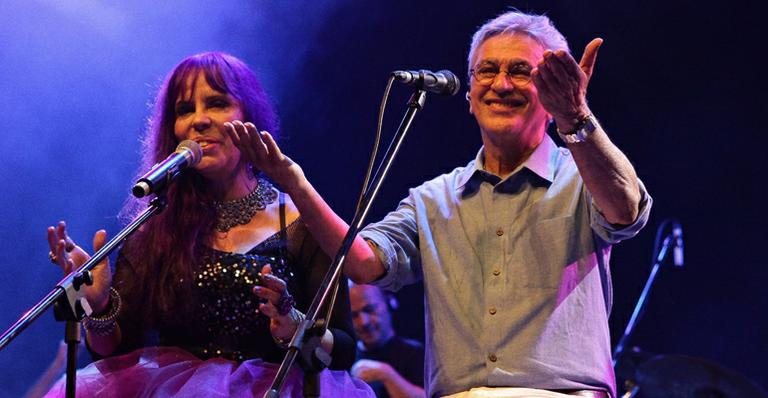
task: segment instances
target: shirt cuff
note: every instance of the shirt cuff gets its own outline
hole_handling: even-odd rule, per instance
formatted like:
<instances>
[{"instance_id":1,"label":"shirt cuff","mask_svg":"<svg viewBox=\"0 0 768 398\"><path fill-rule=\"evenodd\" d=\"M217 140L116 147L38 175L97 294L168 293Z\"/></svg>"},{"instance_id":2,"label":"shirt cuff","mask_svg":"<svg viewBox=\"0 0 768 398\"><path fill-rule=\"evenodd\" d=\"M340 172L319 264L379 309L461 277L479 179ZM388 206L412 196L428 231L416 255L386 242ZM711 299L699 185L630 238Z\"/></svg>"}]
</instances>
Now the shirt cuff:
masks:
<instances>
[{"instance_id":1,"label":"shirt cuff","mask_svg":"<svg viewBox=\"0 0 768 398\"><path fill-rule=\"evenodd\" d=\"M359 236L368 242L372 243L375 252L385 269L384 273L380 278L370 282L368 284L376 286L383 289L393 291L398 289L397 282L397 275L392 265L396 256L395 250L389 245L378 243L381 242L387 242L386 236L380 232L367 230L369 231L360 231Z\"/></svg>"},{"instance_id":2,"label":"shirt cuff","mask_svg":"<svg viewBox=\"0 0 768 398\"><path fill-rule=\"evenodd\" d=\"M638 181L641 196L638 215L635 221L628 225L618 227L608 222L598 209L593 199L590 197L591 214L590 216L592 229L604 240L609 243L614 244L633 237L644 227L649 218L652 200L641 180Z\"/></svg>"}]
</instances>

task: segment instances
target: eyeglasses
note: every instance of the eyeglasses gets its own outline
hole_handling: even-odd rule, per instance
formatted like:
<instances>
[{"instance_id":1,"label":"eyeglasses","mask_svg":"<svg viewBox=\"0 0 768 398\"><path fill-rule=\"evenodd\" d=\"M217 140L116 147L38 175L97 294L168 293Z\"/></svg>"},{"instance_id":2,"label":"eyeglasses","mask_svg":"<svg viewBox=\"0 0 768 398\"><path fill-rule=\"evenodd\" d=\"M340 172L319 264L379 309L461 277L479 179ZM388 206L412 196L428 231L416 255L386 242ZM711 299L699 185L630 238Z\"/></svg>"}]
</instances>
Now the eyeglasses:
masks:
<instances>
[{"instance_id":1,"label":"eyeglasses","mask_svg":"<svg viewBox=\"0 0 768 398\"><path fill-rule=\"evenodd\" d=\"M530 83L531 79L531 73L532 67L526 63L517 63L509 66L504 72L508 81L517 86L524 86ZM486 86L492 85L498 75L502 72L500 67L495 64L489 63L487 64L483 64L475 68L470 69L470 75L475 78L476 82L481 85Z\"/></svg>"}]
</instances>

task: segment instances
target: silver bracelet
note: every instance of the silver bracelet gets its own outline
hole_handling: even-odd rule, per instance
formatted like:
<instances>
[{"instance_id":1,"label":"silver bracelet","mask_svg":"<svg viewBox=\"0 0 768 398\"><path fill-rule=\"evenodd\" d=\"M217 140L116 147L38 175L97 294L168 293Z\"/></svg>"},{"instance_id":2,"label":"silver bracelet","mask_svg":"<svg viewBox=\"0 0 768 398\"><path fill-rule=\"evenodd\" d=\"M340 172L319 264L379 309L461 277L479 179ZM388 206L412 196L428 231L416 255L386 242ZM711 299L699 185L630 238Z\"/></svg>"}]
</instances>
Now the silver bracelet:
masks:
<instances>
[{"instance_id":1,"label":"silver bracelet","mask_svg":"<svg viewBox=\"0 0 768 398\"><path fill-rule=\"evenodd\" d=\"M288 314L291 319L297 326L305 320L305 315L298 310L294 306ZM292 336L288 338L277 337L273 335L273 339L276 345L283 349L287 349L289 347Z\"/></svg>"},{"instance_id":2,"label":"silver bracelet","mask_svg":"<svg viewBox=\"0 0 768 398\"><path fill-rule=\"evenodd\" d=\"M91 333L98 336L104 336L112 334L116 330L117 322L117 318L120 312L122 305L122 301L118 292L112 287L110 287L109 295L110 295L109 305L107 313L101 316L88 316L83 319L83 325L86 330Z\"/></svg>"}]
</instances>

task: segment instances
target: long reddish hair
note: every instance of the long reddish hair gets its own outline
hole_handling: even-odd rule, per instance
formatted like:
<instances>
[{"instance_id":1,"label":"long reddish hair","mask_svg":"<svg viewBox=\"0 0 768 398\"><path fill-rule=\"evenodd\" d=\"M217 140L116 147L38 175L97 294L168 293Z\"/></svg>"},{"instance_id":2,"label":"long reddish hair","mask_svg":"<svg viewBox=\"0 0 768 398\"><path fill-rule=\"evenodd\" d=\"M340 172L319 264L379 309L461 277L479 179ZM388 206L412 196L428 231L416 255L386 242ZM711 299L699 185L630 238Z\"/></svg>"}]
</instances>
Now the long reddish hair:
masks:
<instances>
[{"instance_id":1,"label":"long reddish hair","mask_svg":"<svg viewBox=\"0 0 768 398\"><path fill-rule=\"evenodd\" d=\"M132 272L131 280L121 280L121 290L129 291L143 303L151 303L151 307L144 311L146 321L183 316L186 310L184 297L189 293L193 275L204 247L211 246L216 217L213 194L206 180L194 170L187 170L166 191L167 206L162 212L154 216L125 242L123 253ZM190 77L194 78L201 72L211 87L236 99L241 108L245 121L253 122L259 129L278 135L278 124L274 110L253 71L242 61L231 55L219 52L207 52L188 57L180 62L165 79L158 92L143 140L142 161L138 173L143 173L172 153L179 143L174 134L175 116L175 103ZM127 223L147 207L148 200L130 197L121 212L121 220Z\"/></svg>"}]
</instances>

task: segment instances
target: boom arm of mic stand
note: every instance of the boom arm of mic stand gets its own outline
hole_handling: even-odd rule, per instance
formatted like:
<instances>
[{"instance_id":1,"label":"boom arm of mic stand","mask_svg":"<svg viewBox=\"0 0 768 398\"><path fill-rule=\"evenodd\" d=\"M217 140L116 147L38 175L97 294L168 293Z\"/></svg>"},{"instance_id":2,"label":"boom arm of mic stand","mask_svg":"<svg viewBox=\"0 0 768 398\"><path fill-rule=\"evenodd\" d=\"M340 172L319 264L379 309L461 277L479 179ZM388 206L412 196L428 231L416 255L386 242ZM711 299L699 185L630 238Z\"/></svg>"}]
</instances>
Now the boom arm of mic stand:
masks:
<instances>
[{"instance_id":1,"label":"boom arm of mic stand","mask_svg":"<svg viewBox=\"0 0 768 398\"><path fill-rule=\"evenodd\" d=\"M356 236L362 225L394 159L417 112L423 108L426 97L426 90L417 90L408 101L408 109L393 139L395 144L386 154L382 161L384 165L381 173L377 172L371 184L371 189L364 194L363 202L356 213L341 246L336 255L306 315L306 319L300 323L291 340L288 350L277 372L270 388L265 394L263 398L277 398L290 368L298 355L302 350L305 341L310 334L306 331L316 325L319 312L328 300L335 285L339 281L343 263ZM328 322L320 327L324 331Z\"/></svg>"}]
</instances>

